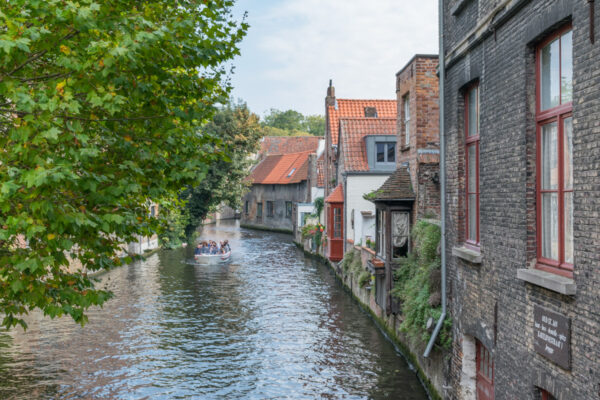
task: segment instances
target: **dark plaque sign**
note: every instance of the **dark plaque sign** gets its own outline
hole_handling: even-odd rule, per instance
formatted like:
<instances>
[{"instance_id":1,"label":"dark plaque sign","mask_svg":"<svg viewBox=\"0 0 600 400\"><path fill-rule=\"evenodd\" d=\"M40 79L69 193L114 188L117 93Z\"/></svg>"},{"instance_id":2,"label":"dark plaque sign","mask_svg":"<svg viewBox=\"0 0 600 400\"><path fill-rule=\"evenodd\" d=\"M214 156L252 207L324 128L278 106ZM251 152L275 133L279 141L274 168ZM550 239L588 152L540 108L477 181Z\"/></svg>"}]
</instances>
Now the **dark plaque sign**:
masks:
<instances>
[{"instance_id":1,"label":"dark plaque sign","mask_svg":"<svg viewBox=\"0 0 600 400\"><path fill-rule=\"evenodd\" d=\"M565 316L535 305L534 306L534 345L535 351L565 369L570 370L570 319Z\"/></svg>"}]
</instances>

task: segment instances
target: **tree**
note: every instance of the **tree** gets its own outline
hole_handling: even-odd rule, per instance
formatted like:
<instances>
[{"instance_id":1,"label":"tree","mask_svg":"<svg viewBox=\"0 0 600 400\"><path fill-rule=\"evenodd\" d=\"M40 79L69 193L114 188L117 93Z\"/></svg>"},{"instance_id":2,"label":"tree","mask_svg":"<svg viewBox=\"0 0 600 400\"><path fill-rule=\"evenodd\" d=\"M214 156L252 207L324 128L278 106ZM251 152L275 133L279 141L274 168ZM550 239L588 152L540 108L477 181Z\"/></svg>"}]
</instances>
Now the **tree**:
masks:
<instances>
[{"instance_id":1,"label":"tree","mask_svg":"<svg viewBox=\"0 0 600 400\"><path fill-rule=\"evenodd\" d=\"M202 130L207 135L220 137L228 158L215 162L207 173L201 185L185 191L182 197L187 201L188 224L186 228L186 234L189 238L210 212L215 210L220 204L224 203L235 209L240 207L240 202L250 183L247 179L248 173L253 161L250 155L258 150L259 142L262 135L262 130L259 123L259 117L255 114L251 113L245 103L233 104L229 103L215 114L212 120Z\"/></svg>"},{"instance_id":2,"label":"tree","mask_svg":"<svg viewBox=\"0 0 600 400\"><path fill-rule=\"evenodd\" d=\"M145 205L149 199L160 200L171 199L183 186L198 186L211 164L223 158L226 151L218 137L198 128L213 112L215 103L225 101L229 88L225 63L239 53L238 45L247 30L247 23L234 21L229 13L234 0L144 1L110 1L0 0L0 178L0 313L5 315L2 325L9 327L19 324L27 327L21 316L37 308L50 317L68 315L83 325L86 321L85 310L92 305L102 305L112 294L94 287L94 282L85 272L110 268L122 262L116 255L121 246L139 234L146 235L160 227L160 221L150 217ZM69 270L69 259L81 262L83 270ZM19 247L19 240L26 240L28 248Z\"/></svg>"},{"instance_id":3,"label":"tree","mask_svg":"<svg viewBox=\"0 0 600 400\"><path fill-rule=\"evenodd\" d=\"M303 123L303 130L315 136L324 136L325 128L325 119L323 115L309 115L304 118Z\"/></svg>"},{"instance_id":4,"label":"tree","mask_svg":"<svg viewBox=\"0 0 600 400\"><path fill-rule=\"evenodd\" d=\"M292 110L281 111L276 109L271 109L268 114L264 117L263 125L276 128L282 129L288 131L301 131L303 127L304 116L300 113L296 111Z\"/></svg>"}]
</instances>

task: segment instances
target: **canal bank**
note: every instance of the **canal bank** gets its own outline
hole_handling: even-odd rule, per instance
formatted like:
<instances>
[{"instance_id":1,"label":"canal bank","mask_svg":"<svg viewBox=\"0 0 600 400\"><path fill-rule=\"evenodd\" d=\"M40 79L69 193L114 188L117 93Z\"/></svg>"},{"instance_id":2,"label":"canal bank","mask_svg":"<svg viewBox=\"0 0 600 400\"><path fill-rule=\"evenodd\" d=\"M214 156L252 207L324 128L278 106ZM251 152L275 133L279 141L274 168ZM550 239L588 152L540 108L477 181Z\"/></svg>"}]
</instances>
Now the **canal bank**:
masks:
<instances>
[{"instance_id":1,"label":"canal bank","mask_svg":"<svg viewBox=\"0 0 600 400\"><path fill-rule=\"evenodd\" d=\"M364 310L368 312L378 326L400 350L403 355L415 370L418 377L432 399L443 399L445 377L449 368L448 362L449 352L438 345L428 358L422 356L425 349L425 342L412 340L402 328L403 316L399 313L386 314L377 303L375 297L375 286L372 281L365 284L364 274L367 269L367 261L372 257L373 253L370 249L360 246L355 246L351 251L360 255L360 268L349 268L344 266L344 261L332 262L322 255L319 249L314 250L310 242L305 240L303 244L294 240L295 245L304 252L306 256L314 259L330 268L335 274L338 280Z\"/></svg>"}]
</instances>

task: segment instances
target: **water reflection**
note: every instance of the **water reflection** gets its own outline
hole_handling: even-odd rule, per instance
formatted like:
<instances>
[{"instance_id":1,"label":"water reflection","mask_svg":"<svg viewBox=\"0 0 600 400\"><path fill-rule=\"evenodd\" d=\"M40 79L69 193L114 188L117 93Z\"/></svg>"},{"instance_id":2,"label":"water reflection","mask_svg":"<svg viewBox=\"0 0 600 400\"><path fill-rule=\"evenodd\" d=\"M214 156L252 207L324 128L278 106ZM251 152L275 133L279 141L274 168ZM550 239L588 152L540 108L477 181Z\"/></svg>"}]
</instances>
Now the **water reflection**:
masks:
<instances>
[{"instance_id":1,"label":"water reflection","mask_svg":"<svg viewBox=\"0 0 600 400\"><path fill-rule=\"evenodd\" d=\"M25 334L19 330L0 335L0 398L252 398L376 398L424 399L427 395L402 358L342 288L327 268L304 258L285 235L242 230L231 224L207 227L202 236L218 240L229 238L234 251L231 262L221 265L187 265L186 261L192 259L193 248L157 253L146 260L110 272L102 278L102 283L115 292L116 297L101 309L90 311L89 323L84 329L66 319L50 321L33 314L28 321L30 328Z\"/></svg>"}]
</instances>

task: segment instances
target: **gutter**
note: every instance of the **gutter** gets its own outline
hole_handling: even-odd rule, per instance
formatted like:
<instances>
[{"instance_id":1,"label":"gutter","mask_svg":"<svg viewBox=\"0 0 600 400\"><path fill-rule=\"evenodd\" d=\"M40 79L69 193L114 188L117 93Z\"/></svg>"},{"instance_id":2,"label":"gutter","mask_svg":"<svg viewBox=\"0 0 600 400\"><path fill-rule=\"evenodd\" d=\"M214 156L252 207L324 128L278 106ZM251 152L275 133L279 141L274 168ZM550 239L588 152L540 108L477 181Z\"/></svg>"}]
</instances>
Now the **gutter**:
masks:
<instances>
[{"instance_id":1,"label":"gutter","mask_svg":"<svg viewBox=\"0 0 600 400\"><path fill-rule=\"evenodd\" d=\"M434 345L447 313L446 288L446 205L445 201L446 195L445 147L444 108L445 59L444 48L444 13L443 0L439 0L439 61L438 65L439 73L439 108L440 156L440 185L441 199L440 203L441 211L441 291L442 311L423 355L424 358L428 358Z\"/></svg>"}]
</instances>

